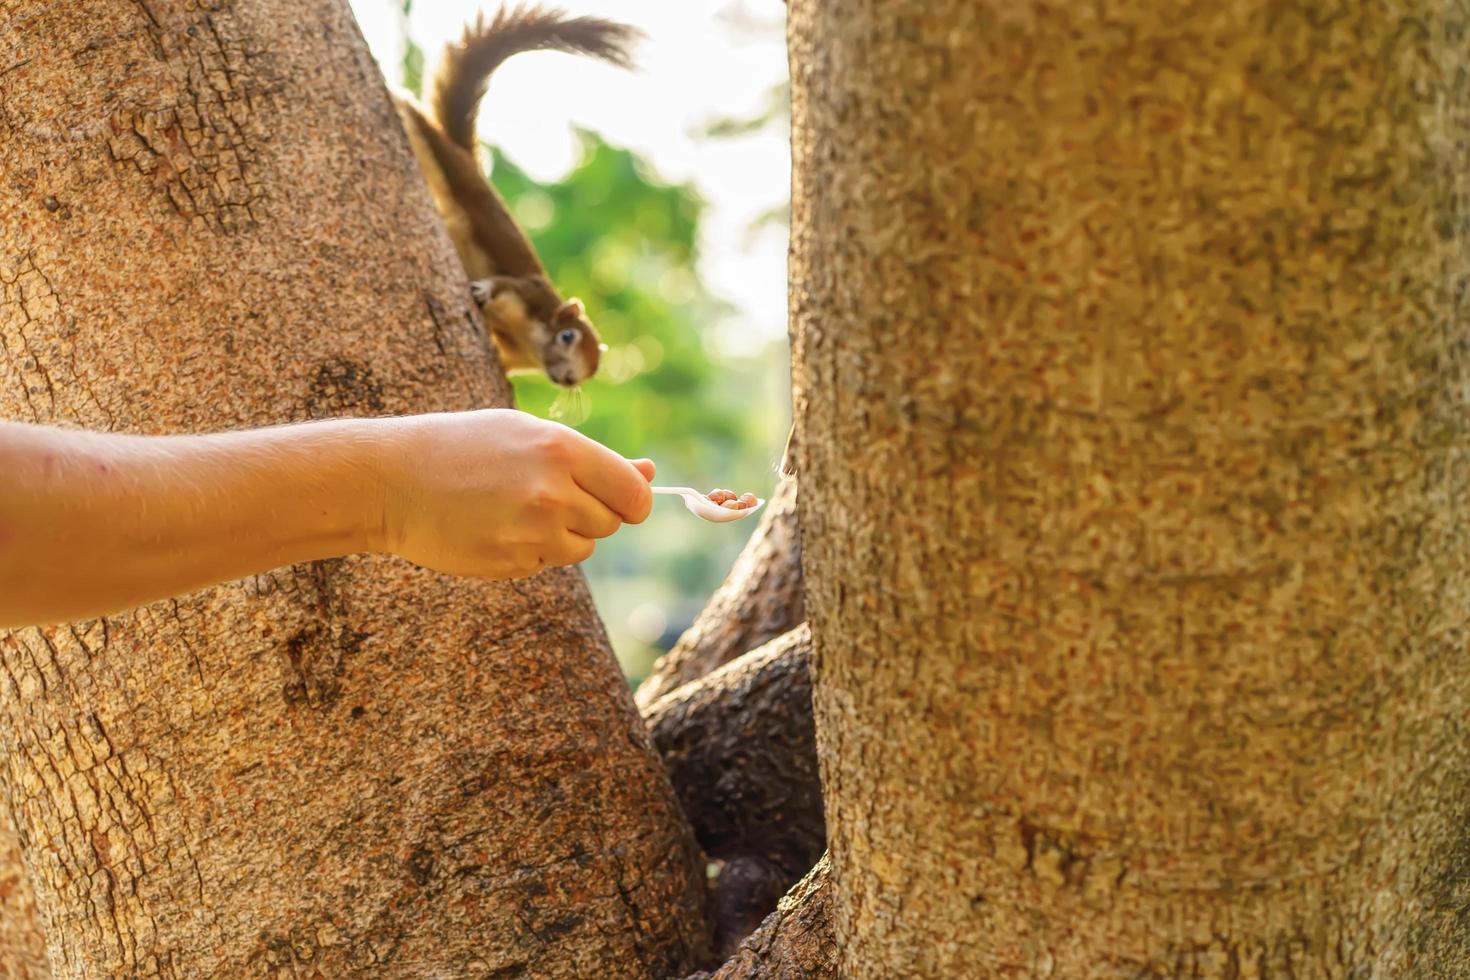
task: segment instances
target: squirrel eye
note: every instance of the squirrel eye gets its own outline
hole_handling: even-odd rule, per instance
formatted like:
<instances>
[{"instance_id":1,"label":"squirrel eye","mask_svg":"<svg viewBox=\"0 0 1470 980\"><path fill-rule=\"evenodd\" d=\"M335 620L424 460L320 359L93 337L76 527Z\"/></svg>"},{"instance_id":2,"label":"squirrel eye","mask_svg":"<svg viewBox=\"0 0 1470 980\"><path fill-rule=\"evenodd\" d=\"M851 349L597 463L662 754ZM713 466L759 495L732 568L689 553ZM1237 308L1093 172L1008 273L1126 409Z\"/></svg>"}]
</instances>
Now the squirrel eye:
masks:
<instances>
[{"instance_id":1,"label":"squirrel eye","mask_svg":"<svg viewBox=\"0 0 1470 980\"><path fill-rule=\"evenodd\" d=\"M564 346L570 346L575 343L579 335L579 330L572 328L562 330L558 336L559 342Z\"/></svg>"}]
</instances>

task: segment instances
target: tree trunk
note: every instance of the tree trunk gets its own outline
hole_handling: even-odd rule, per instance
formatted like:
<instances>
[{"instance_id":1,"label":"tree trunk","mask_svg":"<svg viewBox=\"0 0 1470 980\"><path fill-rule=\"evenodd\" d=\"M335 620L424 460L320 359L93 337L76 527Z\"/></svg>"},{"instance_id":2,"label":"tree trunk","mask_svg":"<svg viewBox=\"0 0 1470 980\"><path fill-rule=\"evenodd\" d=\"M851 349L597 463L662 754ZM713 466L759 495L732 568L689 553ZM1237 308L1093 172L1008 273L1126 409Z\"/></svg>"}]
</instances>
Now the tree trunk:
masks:
<instances>
[{"instance_id":1,"label":"tree trunk","mask_svg":"<svg viewBox=\"0 0 1470 980\"><path fill-rule=\"evenodd\" d=\"M800 625L806 619L802 587L800 537L796 511L797 481L793 476L782 480L767 506L761 520L726 579L673 649L661 657L637 690L637 702L646 709L663 696Z\"/></svg>"},{"instance_id":2,"label":"tree trunk","mask_svg":"<svg viewBox=\"0 0 1470 980\"><path fill-rule=\"evenodd\" d=\"M1470 481L1467 429L1467 107L1463 6L1421 3L1019 4L885 0L840 5L791 0L795 161L793 279L804 561L814 645L814 691L843 976L1462 976L1470 972L1467 880L1470 531L1455 501Z\"/></svg>"},{"instance_id":3,"label":"tree trunk","mask_svg":"<svg viewBox=\"0 0 1470 980\"><path fill-rule=\"evenodd\" d=\"M704 941L703 876L695 847L576 570L501 585L452 580L377 556L292 567L101 621L0 636L0 722L6 791L27 846L24 855L56 975L667 976L696 964ZM60 4L9 0L0 12L0 415L129 432L197 431L341 415L453 410L507 404L509 393L376 70L342 0L114 0Z\"/></svg>"},{"instance_id":4,"label":"tree trunk","mask_svg":"<svg viewBox=\"0 0 1470 980\"><path fill-rule=\"evenodd\" d=\"M22 864L21 849L8 809L0 805L0 977L9 980L45 980L49 975L46 962L45 945L35 913L33 894Z\"/></svg>"}]
</instances>

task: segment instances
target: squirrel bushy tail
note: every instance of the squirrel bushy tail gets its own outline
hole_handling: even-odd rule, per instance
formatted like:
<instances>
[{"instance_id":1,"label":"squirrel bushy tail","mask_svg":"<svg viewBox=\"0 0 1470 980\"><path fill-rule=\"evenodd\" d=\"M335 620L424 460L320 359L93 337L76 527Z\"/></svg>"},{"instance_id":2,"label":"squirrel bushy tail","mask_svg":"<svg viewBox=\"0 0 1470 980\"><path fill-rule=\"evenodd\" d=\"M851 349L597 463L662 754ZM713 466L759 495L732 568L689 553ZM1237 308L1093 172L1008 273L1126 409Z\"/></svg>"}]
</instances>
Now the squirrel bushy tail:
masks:
<instances>
[{"instance_id":1,"label":"squirrel bushy tail","mask_svg":"<svg viewBox=\"0 0 1470 980\"><path fill-rule=\"evenodd\" d=\"M524 51L551 50L590 55L625 68L631 64L629 49L642 33L630 26L593 17L568 17L561 11L529 5L505 7L487 21L483 14L467 27L460 42L448 46L430 84L429 109L435 121L453 142L474 153L475 146L475 116L491 75L507 58Z\"/></svg>"}]
</instances>

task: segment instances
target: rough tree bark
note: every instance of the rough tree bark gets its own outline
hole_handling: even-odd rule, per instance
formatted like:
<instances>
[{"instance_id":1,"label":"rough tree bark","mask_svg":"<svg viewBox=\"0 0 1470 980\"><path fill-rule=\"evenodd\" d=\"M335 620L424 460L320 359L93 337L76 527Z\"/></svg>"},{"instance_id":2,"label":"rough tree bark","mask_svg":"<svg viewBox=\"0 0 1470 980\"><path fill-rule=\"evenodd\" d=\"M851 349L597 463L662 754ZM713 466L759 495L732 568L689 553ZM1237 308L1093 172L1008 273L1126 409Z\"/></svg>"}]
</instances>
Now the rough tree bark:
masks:
<instances>
[{"instance_id":1,"label":"rough tree bark","mask_svg":"<svg viewBox=\"0 0 1470 980\"><path fill-rule=\"evenodd\" d=\"M825 830L812 715L809 672L810 632L804 625L660 699L644 712L652 737L699 843L708 855L726 862L719 876L713 906L716 953L724 957L762 921L781 897L811 868L825 848Z\"/></svg>"},{"instance_id":2,"label":"rough tree bark","mask_svg":"<svg viewBox=\"0 0 1470 980\"><path fill-rule=\"evenodd\" d=\"M36 918L33 894L21 860L21 847L7 809L0 805L0 977L9 980L43 980L50 975L46 963L45 944Z\"/></svg>"},{"instance_id":3,"label":"rough tree bark","mask_svg":"<svg viewBox=\"0 0 1470 980\"><path fill-rule=\"evenodd\" d=\"M814 697L831 847L837 937L845 976L1462 976L1470 973L1467 877L1470 529L1454 498L1467 486L1467 272L1467 6L1463 3L1008 3L955 0L791 1L795 161L793 276L804 559L814 645Z\"/></svg>"},{"instance_id":4,"label":"rough tree bark","mask_svg":"<svg viewBox=\"0 0 1470 980\"><path fill-rule=\"evenodd\" d=\"M703 877L695 847L575 570L497 586L450 580L386 558L357 558L290 568L101 621L0 636L0 735L4 788L17 820L56 975L667 976L694 964L703 941ZM0 415L131 432L195 431L340 415L446 410L506 404L509 394L373 64L342 0L102 0L86 4L0 1Z\"/></svg>"},{"instance_id":5,"label":"rough tree bark","mask_svg":"<svg viewBox=\"0 0 1470 980\"><path fill-rule=\"evenodd\" d=\"M779 903L778 907L718 970L690 976L689 980L833 980L838 976L839 958L831 924L829 866L828 860L824 855L810 872Z\"/></svg>"},{"instance_id":6,"label":"rough tree bark","mask_svg":"<svg viewBox=\"0 0 1470 980\"><path fill-rule=\"evenodd\" d=\"M761 520L726 579L673 649L660 658L636 692L638 702L645 710L663 696L798 626L805 620L800 561L800 537L796 514L797 480L792 476L782 480L766 507Z\"/></svg>"}]
</instances>

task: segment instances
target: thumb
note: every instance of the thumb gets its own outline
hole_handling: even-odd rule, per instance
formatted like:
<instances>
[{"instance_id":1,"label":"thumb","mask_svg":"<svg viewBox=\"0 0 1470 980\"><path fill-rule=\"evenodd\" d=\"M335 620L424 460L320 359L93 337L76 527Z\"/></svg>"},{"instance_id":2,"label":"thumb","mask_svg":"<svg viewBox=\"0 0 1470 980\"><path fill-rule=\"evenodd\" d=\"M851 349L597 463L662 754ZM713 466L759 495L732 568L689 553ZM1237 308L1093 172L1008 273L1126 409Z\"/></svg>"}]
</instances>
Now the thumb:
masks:
<instances>
[{"instance_id":1,"label":"thumb","mask_svg":"<svg viewBox=\"0 0 1470 980\"><path fill-rule=\"evenodd\" d=\"M655 465L652 460L645 458L630 460L632 464L650 484L653 480L655 475L656 469Z\"/></svg>"}]
</instances>

